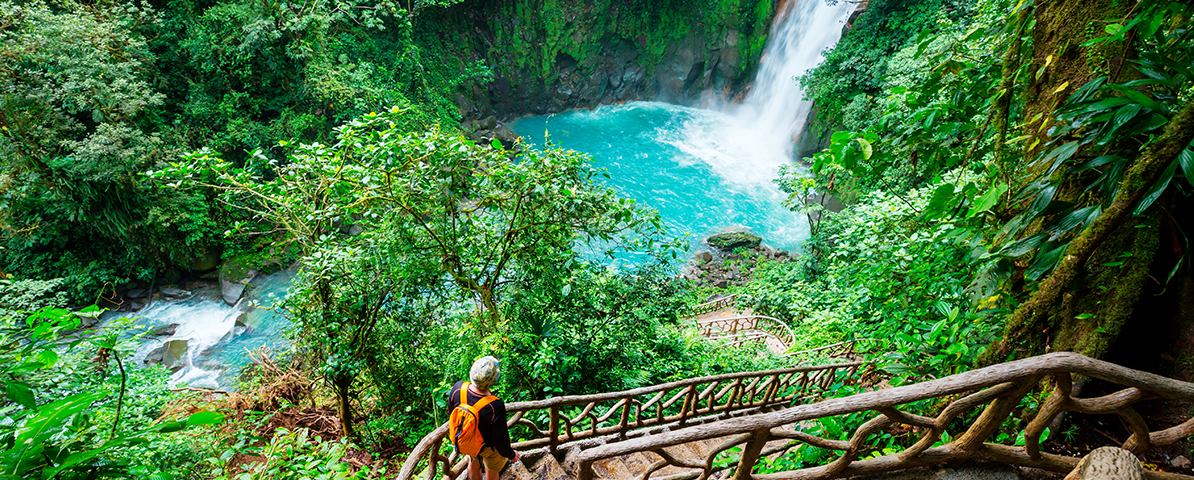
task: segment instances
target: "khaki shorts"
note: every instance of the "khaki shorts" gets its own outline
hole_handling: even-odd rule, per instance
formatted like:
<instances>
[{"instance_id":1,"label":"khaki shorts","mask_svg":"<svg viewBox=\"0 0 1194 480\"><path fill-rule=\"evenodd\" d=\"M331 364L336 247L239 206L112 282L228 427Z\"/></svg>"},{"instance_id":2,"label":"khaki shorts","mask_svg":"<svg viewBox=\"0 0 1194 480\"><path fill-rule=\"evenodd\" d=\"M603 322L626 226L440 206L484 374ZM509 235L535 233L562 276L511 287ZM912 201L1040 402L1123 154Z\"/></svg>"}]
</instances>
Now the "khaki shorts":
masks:
<instances>
[{"instance_id":1,"label":"khaki shorts","mask_svg":"<svg viewBox=\"0 0 1194 480\"><path fill-rule=\"evenodd\" d=\"M484 465L485 471L489 471L500 472L507 462L507 459L498 453L495 449L485 445L479 453L479 457L470 457L473 461L477 461Z\"/></svg>"}]
</instances>

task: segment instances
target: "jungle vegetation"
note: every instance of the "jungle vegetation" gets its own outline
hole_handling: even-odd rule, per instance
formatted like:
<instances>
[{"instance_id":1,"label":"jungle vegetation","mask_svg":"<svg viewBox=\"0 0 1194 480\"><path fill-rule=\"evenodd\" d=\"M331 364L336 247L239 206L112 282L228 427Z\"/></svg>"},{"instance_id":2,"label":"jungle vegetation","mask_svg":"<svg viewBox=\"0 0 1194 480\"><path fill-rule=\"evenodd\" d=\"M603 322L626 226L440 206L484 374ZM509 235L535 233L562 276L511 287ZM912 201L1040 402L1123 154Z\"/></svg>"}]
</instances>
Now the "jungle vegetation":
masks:
<instances>
[{"instance_id":1,"label":"jungle vegetation","mask_svg":"<svg viewBox=\"0 0 1194 480\"><path fill-rule=\"evenodd\" d=\"M1164 1L873 0L818 68L798 80L815 103L831 145L776 179L794 210L807 214L815 230L796 262L766 263L748 284L719 292L694 288L673 276L685 247L663 236L658 216L606 187L582 154L555 148L478 143L460 133L457 96L496 79L499 51L476 52L476 38L453 41L447 20L492 3L464 1L268 2L5 0L0 2L0 377L0 478L346 478L380 476L444 417L442 395L478 355L499 355L507 371L499 390L508 401L624 389L691 376L776 366L780 360L747 348L717 348L687 329L677 314L713 293L744 293L754 310L778 317L800 332L797 348L848 339L885 339L877 356L894 383L918 381L1046 351L1070 350L1190 379L1194 356L1131 350L1141 331L1180 331L1191 327L1190 201L1194 178L1194 45L1190 4ZM133 281L168 283L217 259L250 256L281 245L301 270L281 308L293 322L291 352L263 352L232 393L212 396L167 389L168 370L127 365L141 332L130 321L85 329ZM758 27L771 1L674 2L602 2L629 11L623 24L602 24L603 33L647 29L643 49L656 51L687 30L671 13L688 9L705 19L700 28L731 24L752 35L742 51L759 54ZM570 45L559 18L537 18L536 36L508 38L507 62L546 73L560 51L595 56L593 45ZM647 252L650 259L633 268L609 269L574 248L582 242L601 250ZM526 17L560 2L502 2ZM824 209L827 194L847 204L840 213ZM816 451L794 464L818 462Z\"/></svg>"}]
</instances>

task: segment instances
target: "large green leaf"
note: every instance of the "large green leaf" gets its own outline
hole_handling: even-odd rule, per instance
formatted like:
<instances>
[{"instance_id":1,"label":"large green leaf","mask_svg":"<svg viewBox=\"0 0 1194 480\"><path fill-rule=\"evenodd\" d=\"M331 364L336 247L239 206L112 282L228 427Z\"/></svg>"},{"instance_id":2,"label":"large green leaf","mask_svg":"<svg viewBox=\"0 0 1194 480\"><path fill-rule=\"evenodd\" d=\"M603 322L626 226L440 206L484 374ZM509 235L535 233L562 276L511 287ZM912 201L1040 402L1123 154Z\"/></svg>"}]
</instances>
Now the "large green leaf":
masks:
<instances>
[{"instance_id":1,"label":"large green leaf","mask_svg":"<svg viewBox=\"0 0 1194 480\"><path fill-rule=\"evenodd\" d=\"M1164 192L1173 178L1179 163L1179 159L1175 159L1165 170L1157 181L1141 200L1135 209L1134 214L1138 215L1142 213L1156 201Z\"/></svg>"},{"instance_id":2,"label":"large green leaf","mask_svg":"<svg viewBox=\"0 0 1194 480\"><path fill-rule=\"evenodd\" d=\"M1184 175L1188 183L1194 186L1194 150L1187 148L1182 151L1178 156L1178 160L1181 166Z\"/></svg>"},{"instance_id":3,"label":"large green leaf","mask_svg":"<svg viewBox=\"0 0 1194 480\"><path fill-rule=\"evenodd\" d=\"M9 400L28 409L36 409L36 404L34 394L30 386L22 382L11 380L6 383L5 392Z\"/></svg>"},{"instance_id":4,"label":"large green leaf","mask_svg":"<svg viewBox=\"0 0 1194 480\"><path fill-rule=\"evenodd\" d=\"M1068 244L1063 244L1061 246L1039 253L1025 273L1026 278L1033 281L1038 280L1047 272L1055 267L1059 261Z\"/></svg>"},{"instance_id":5,"label":"large green leaf","mask_svg":"<svg viewBox=\"0 0 1194 480\"><path fill-rule=\"evenodd\" d=\"M979 214L988 211L998 203L999 199L1009 188L1007 184L999 183L992 186L992 188L979 198L967 214L967 218L972 218Z\"/></svg>"},{"instance_id":6,"label":"large green leaf","mask_svg":"<svg viewBox=\"0 0 1194 480\"><path fill-rule=\"evenodd\" d=\"M43 406L33 415L26 418L26 423L15 431L14 446L0 455L0 463L1 473L6 477L23 477L26 473L43 465L43 454L47 446L51 444L51 439L74 415L87 408L93 403L104 396L104 392L93 392L76 394Z\"/></svg>"}]
</instances>

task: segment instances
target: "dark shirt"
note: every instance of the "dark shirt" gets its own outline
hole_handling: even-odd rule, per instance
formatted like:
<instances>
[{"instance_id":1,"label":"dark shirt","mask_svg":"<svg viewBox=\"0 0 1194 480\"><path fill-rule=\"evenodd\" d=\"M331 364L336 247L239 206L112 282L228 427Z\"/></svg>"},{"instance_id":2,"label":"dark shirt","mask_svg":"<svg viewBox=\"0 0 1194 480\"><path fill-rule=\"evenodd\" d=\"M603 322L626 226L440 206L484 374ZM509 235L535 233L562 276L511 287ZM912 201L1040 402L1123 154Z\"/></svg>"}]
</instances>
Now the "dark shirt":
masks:
<instances>
[{"instance_id":1,"label":"dark shirt","mask_svg":"<svg viewBox=\"0 0 1194 480\"><path fill-rule=\"evenodd\" d=\"M515 455L510 443L504 403L499 399L491 402L478 412L478 428L484 441L484 446L492 448L504 457L512 460ZM449 413L460 404L460 392L463 382L456 383L448 394L447 400ZM484 397L468 389L468 405L474 405Z\"/></svg>"}]
</instances>

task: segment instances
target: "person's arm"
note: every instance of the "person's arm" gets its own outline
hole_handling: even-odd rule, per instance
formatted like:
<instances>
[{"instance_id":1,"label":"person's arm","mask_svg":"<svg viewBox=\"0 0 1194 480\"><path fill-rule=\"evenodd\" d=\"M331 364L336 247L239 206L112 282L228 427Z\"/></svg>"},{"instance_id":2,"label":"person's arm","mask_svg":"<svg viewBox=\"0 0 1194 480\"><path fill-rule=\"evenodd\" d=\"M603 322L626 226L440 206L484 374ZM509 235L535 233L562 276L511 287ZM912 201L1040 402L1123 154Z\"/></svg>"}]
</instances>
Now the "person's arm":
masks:
<instances>
[{"instance_id":1,"label":"person's arm","mask_svg":"<svg viewBox=\"0 0 1194 480\"><path fill-rule=\"evenodd\" d=\"M496 400L488 405L493 408L493 419L490 430L490 438L485 440L493 442L489 445L493 448L502 456L513 461L520 456L512 449L509 437L504 403L500 400Z\"/></svg>"}]
</instances>

